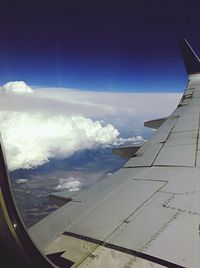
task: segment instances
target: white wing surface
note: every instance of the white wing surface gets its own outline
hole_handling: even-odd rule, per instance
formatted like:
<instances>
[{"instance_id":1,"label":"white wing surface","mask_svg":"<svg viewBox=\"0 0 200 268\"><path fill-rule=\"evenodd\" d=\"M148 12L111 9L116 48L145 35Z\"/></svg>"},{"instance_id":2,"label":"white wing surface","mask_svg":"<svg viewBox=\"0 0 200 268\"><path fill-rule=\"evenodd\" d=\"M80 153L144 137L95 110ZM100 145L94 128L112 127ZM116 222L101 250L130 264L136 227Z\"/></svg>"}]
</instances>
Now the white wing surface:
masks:
<instances>
[{"instance_id":1,"label":"white wing surface","mask_svg":"<svg viewBox=\"0 0 200 268\"><path fill-rule=\"evenodd\" d=\"M199 59L189 45L186 40L181 40L181 46L184 59L189 78L187 87L179 104L176 109L170 116L159 121L155 121L157 130L154 134L127 162L122 168L93 187L84 191L46 218L30 228L29 232L34 240L47 256L57 261L68 260L68 267L187 267L196 268L200 267L200 241L199 237L200 229L199 225L200 221L200 147L199 132L200 98L200 66Z\"/></svg>"}]
</instances>

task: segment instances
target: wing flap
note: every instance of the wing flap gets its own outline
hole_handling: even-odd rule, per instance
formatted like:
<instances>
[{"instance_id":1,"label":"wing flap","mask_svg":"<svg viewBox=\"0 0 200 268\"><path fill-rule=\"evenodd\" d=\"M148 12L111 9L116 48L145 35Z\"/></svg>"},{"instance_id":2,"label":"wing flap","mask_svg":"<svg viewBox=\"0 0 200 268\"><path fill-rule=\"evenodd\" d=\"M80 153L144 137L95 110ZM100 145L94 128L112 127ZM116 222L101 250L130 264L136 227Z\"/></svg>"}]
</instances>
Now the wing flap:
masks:
<instances>
[{"instance_id":1,"label":"wing flap","mask_svg":"<svg viewBox=\"0 0 200 268\"><path fill-rule=\"evenodd\" d=\"M67 230L71 232L80 234L97 239L102 240L106 239L109 236L118 228L124 224L134 212L146 202L160 189L167 183L160 181L142 180L138 180L130 179L116 191L112 192L107 196L102 196L102 200L98 203L89 211L88 210L87 216L80 219L76 219L76 224Z\"/></svg>"}]
</instances>

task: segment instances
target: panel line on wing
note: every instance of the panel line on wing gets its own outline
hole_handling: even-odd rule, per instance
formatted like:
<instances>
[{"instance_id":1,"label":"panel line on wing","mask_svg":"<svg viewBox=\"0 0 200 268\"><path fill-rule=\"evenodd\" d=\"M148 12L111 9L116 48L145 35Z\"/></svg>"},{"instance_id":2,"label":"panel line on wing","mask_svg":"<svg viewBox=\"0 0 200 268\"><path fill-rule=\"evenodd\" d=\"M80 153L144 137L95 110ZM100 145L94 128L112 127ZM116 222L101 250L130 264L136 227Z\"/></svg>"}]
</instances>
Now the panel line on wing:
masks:
<instances>
[{"instance_id":1,"label":"panel line on wing","mask_svg":"<svg viewBox=\"0 0 200 268\"><path fill-rule=\"evenodd\" d=\"M104 239L112 242L118 237L119 237L122 232L130 226L130 224L134 224L133 223L148 207L152 205L153 202L157 199L159 199L159 194L161 190L162 189L166 186L168 182L166 182L153 194L139 206L138 206L136 210L134 211L117 227Z\"/></svg>"},{"instance_id":2,"label":"panel line on wing","mask_svg":"<svg viewBox=\"0 0 200 268\"><path fill-rule=\"evenodd\" d=\"M175 167L179 168L183 168L187 167L185 168L191 168L192 170L193 166L178 165L172 165L168 164L164 165L161 164L157 165L155 164L151 167L158 167L160 168L165 167L169 167L173 168ZM135 166L131 167L131 166L129 167L123 167L120 169L136 169L145 168L149 168L146 166Z\"/></svg>"},{"instance_id":3,"label":"panel line on wing","mask_svg":"<svg viewBox=\"0 0 200 268\"><path fill-rule=\"evenodd\" d=\"M198 131L196 145L196 151L195 162L195 166L197 166L198 153L199 143L199 138L200 124L200 112L199 114L198 127Z\"/></svg>"},{"instance_id":4,"label":"panel line on wing","mask_svg":"<svg viewBox=\"0 0 200 268\"><path fill-rule=\"evenodd\" d=\"M154 160L151 166L154 166L154 164L159 155L166 143L166 142L170 136L177 122L180 117L177 117L176 120L173 125L171 129L168 134L168 136L167 136L165 141L162 143L162 147L160 149L158 153L154 159Z\"/></svg>"},{"instance_id":5,"label":"panel line on wing","mask_svg":"<svg viewBox=\"0 0 200 268\"><path fill-rule=\"evenodd\" d=\"M169 182L165 180L151 179L144 179L138 178L140 179L135 178L131 180L138 181L147 181L158 182L162 182L167 183Z\"/></svg>"}]
</instances>

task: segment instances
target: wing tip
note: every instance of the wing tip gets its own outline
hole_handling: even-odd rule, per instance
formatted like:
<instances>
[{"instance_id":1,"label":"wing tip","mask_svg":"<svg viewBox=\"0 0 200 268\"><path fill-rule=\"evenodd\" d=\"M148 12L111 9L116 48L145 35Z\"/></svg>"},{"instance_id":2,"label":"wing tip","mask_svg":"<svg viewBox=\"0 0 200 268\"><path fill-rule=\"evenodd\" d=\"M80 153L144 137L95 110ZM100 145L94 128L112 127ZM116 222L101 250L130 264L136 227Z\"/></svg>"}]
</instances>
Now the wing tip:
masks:
<instances>
[{"instance_id":1,"label":"wing tip","mask_svg":"<svg viewBox=\"0 0 200 268\"><path fill-rule=\"evenodd\" d=\"M181 38L177 41L179 42L180 49L182 53L182 55L186 70L188 74L188 75L193 74L200 73L200 61L198 57L187 40L186 38Z\"/></svg>"}]
</instances>

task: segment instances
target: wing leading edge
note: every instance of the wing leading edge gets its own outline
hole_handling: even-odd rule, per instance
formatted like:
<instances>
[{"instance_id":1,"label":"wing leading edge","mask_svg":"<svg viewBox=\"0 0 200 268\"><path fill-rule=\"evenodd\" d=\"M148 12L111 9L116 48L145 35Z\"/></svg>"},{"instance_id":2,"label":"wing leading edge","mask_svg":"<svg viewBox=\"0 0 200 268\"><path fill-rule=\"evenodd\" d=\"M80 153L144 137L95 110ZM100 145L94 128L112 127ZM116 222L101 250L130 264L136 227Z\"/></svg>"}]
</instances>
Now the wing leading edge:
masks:
<instances>
[{"instance_id":1,"label":"wing leading edge","mask_svg":"<svg viewBox=\"0 0 200 268\"><path fill-rule=\"evenodd\" d=\"M186 40L182 40L180 44L189 78L187 86L182 98L174 112L159 124L156 132L127 162L122 168L90 189L82 192L72 200L38 223L30 228L29 232L31 236L47 256L60 252L60 256L73 262L72 267L123 267L160 267L164 266L171 267L187 267L198 268L200 263L199 254L199 232L200 210L199 206L200 186L199 180L200 156L199 128L200 110L200 67L198 58Z\"/></svg>"}]
</instances>

